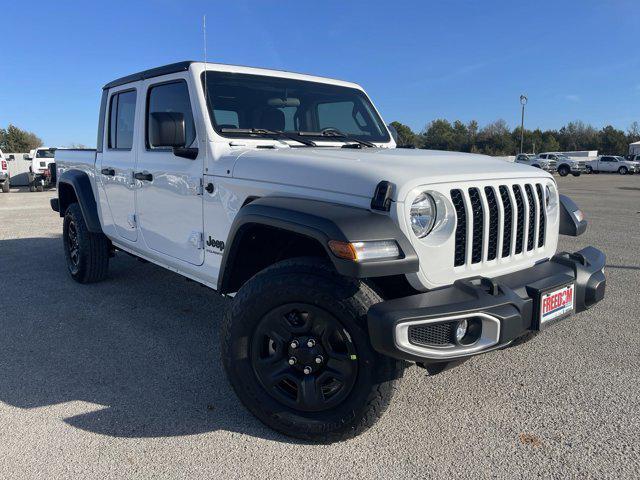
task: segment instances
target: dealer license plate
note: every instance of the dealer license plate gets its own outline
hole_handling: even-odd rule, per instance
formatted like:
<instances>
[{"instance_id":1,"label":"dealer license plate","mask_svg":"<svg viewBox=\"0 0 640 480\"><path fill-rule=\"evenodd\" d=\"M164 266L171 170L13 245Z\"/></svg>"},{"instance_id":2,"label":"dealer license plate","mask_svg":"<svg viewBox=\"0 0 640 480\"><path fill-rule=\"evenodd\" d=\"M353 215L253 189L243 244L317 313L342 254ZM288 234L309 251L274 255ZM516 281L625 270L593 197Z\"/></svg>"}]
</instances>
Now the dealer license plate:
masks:
<instances>
[{"instance_id":1,"label":"dealer license plate","mask_svg":"<svg viewBox=\"0 0 640 480\"><path fill-rule=\"evenodd\" d=\"M574 309L574 284L570 284L550 292L545 293L541 295L540 304L540 324L541 326L549 321L570 315Z\"/></svg>"}]
</instances>

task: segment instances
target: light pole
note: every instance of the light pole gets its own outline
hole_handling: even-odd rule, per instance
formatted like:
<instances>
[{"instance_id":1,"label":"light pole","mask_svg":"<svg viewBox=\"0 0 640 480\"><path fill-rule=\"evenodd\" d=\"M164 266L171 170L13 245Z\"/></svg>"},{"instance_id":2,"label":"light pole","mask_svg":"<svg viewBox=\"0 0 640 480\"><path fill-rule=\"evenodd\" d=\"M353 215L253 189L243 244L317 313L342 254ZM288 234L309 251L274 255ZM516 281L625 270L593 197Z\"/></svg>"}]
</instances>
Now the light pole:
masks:
<instances>
[{"instance_id":1,"label":"light pole","mask_svg":"<svg viewBox=\"0 0 640 480\"><path fill-rule=\"evenodd\" d=\"M521 140L520 153L525 153L523 152L524 130L524 116L525 106L527 103L528 99L526 95L522 94L520 97L520 102L522 107L521 116Z\"/></svg>"}]
</instances>

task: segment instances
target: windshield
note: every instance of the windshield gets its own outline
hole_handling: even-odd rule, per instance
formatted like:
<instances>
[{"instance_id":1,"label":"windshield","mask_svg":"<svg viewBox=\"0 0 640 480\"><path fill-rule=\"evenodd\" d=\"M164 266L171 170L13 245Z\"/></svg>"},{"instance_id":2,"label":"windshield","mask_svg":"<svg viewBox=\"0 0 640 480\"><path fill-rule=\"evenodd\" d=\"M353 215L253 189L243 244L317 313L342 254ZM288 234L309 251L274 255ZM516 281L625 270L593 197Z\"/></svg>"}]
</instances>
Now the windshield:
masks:
<instances>
[{"instance_id":1,"label":"windshield","mask_svg":"<svg viewBox=\"0 0 640 480\"><path fill-rule=\"evenodd\" d=\"M206 75L206 85L211 121L217 132L225 137L243 137L252 136L251 132L233 132L232 129L259 129L288 132L294 134L298 132L319 132L329 129L335 129L344 134L362 141L383 143L390 141L388 131L365 94L359 90L342 86L276 77L208 71ZM205 77L203 72L202 79L204 85Z\"/></svg>"},{"instance_id":2,"label":"windshield","mask_svg":"<svg viewBox=\"0 0 640 480\"><path fill-rule=\"evenodd\" d=\"M55 154L55 149L51 148L53 149L38 149L36 152L36 158L54 158Z\"/></svg>"}]
</instances>

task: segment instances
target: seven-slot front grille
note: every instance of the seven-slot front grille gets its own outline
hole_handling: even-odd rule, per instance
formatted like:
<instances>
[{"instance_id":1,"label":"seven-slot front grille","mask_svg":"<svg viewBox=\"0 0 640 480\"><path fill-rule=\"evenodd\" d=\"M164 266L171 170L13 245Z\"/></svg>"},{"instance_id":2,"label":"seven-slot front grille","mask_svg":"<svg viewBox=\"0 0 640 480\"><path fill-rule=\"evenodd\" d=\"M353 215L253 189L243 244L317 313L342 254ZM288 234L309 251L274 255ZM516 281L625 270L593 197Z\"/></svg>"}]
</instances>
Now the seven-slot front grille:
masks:
<instances>
[{"instance_id":1,"label":"seven-slot front grille","mask_svg":"<svg viewBox=\"0 0 640 480\"><path fill-rule=\"evenodd\" d=\"M483 188L472 187L467 190L454 189L450 192L457 219L455 234L455 247L454 266L461 266L510 257L512 253L516 255L544 247L546 222L544 190L541 184L527 184L522 185L516 184L511 185L487 186Z\"/></svg>"}]
</instances>

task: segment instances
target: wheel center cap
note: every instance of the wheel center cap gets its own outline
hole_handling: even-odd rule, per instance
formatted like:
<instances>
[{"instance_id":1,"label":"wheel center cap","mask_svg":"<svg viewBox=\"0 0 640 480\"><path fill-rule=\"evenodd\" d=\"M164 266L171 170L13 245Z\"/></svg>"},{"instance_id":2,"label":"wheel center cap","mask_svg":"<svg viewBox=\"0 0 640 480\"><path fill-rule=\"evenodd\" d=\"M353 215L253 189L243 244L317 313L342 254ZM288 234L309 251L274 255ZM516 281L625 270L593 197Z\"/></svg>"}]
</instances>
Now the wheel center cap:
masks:
<instances>
[{"instance_id":1,"label":"wheel center cap","mask_svg":"<svg viewBox=\"0 0 640 480\"><path fill-rule=\"evenodd\" d=\"M298 337L291 341L288 348L289 362L291 366L301 371L304 371L305 367L310 367L312 371L316 371L323 366L326 358L325 352L319 341L313 337ZM291 358L296 361L291 362Z\"/></svg>"}]
</instances>

